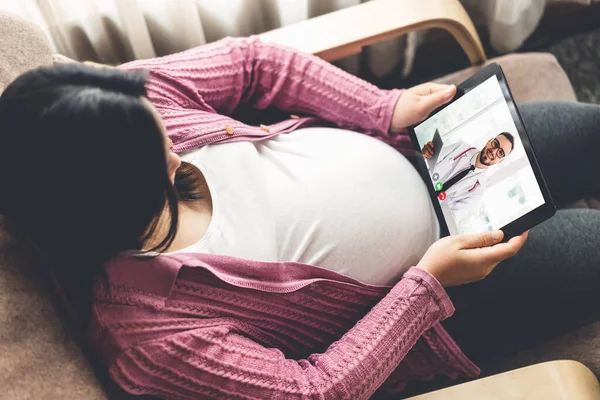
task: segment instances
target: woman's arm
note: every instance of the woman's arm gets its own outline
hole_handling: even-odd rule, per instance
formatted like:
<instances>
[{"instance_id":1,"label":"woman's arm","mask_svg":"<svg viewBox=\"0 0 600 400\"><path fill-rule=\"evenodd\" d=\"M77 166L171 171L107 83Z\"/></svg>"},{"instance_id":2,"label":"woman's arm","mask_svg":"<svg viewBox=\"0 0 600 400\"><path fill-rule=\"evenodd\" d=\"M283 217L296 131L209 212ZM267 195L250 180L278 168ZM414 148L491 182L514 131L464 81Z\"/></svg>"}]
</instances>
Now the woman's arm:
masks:
<instances>
[{"instance_id":1,"label":"woman's arm","mask_svg":"<svg viewBox=\"0 0 600 400\"><path fill-rule=\"evenodd\" d=\"M177 106L228 115L242 102L248 103L257 108L262 109L273 106L286 111L309 114L334 123L340 127L382 133L388 133L395 105L402 91L398 90L383 90L363 80L349 74L317 57L279 45L263 42L255 38L228 38L223 40L158 59L135 61L120 67L126 69L146 69L150 71L148 89L150 99L159 104Z\"/></svg>"},{"instance_id":2,"label":"woman's arm","mask_svg":"<svg viewBox=\"0 0 600 400\"><path fill-rule=\"evenodd\" d=\"M314 354L303 360L287 359L280 350L262 346L248 338L249 328L230 319L208 320L206 327L173 334L163 339L151 341L127 349L110 368L111 375L124 389L135 394L151 394L175 399L206 397L214 398L325 399L368 399L399 364L420 336L435 324L451 315L454 309L442 286L433 276L421 269L413 268L407 272L402 280L360 321L338 341L334 343L322 354Z\"/></svg>"}]
</instances>

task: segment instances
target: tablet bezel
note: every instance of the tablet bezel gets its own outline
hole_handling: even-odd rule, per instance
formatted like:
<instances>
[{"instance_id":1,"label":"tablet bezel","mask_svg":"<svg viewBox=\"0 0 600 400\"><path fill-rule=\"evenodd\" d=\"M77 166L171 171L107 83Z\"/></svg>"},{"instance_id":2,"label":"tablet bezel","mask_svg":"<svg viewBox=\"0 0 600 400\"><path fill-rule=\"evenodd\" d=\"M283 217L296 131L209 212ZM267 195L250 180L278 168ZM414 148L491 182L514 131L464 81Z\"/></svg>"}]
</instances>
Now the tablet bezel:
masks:
<instances>
[{"instance_id":1,"label":"tablet bezel","mask_svg":"<svg viewBox=\"0 0 600 400\"><path fill-rule=\"evenodd\" d=\"M505 234L505 240L522 233L549 218L555 214L556 209L538 163L530 140L524 125L501 67L496 63L491 63L457 86L457 92L455 96L450 102L435 110L424 120L415 125L408 128L409 134L415 148L419 173L424 180L428 189L440 226L440 233L441 237L449 235L448 227L427 168L425 160L422 156L420 146L414 129L423 122L439 112L491 77L497 77L502 92L519 135L544 200L543 204L508 224L500 228Z\"/></svg>"}]
</instances>

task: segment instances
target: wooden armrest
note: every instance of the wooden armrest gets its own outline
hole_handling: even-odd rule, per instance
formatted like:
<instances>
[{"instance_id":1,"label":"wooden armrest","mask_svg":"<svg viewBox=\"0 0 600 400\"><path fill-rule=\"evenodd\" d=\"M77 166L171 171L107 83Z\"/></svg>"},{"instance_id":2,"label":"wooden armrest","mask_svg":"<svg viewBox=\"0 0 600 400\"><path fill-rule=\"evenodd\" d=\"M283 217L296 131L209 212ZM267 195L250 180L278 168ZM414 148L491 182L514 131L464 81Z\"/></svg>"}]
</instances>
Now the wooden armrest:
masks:
<instances>
[{"instance_id":1,"label":"wooden armrest","mask_svg":"<svg viewBox=\"0 0 600 400\"><path fill-rule=\"evenodd\" d=\"M600 385L593 372L577 361L560 360L538 364L458 385L441 390L410 398L405 400L523 400L532 399L555 400L568 400L572 399L585 400L600 400Z\"/></svg>"},{"instance_id":2,"label":"wooden armrest","mask_svg":"<svg viewBox=\"0 0 600 400\"><path fill-rule=\"evenodd\" d=\"M486 61L486 56L477 33L471 20L458 0L373 0L366 3L354 6L306 20L298 23L263 33L259 37L263 40L285 45L316 55L328 61L333 61L360 53L363 47L384 40L413 31L430 28L441 28L451 33L463 49L473 65Z\"/></svg>"}]
</instances>

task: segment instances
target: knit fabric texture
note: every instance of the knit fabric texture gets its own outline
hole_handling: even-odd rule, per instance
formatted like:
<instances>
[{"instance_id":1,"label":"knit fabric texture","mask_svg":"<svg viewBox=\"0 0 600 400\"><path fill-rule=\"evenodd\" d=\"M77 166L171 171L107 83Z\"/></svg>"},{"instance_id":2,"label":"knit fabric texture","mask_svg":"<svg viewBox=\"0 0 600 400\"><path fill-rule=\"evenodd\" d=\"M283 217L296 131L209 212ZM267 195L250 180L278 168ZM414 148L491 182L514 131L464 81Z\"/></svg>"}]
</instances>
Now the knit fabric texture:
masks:
<instances>
[{"instance_id":1,"label":"knit fabric texture","mask_svg":"<svg viewBox=\"0 0 600 400\"><path fill-rule=\"evenodd\" d=\"M108 281L97 284L93 318L90 328L91 340L108 367L111 375L124 390L134 394L150 394L172 399L217 398L287 399L291 398L368 399L387 379L386 388L398 392L412 379L430 379L437 374L475 377L480 371L464 355L439 323L453 313L454 309L446 293L437 280L422 269L411 268L394 288L366 285L338 273L309 265L289 262L269 263L224 256L193 253L178 253L154 257L129 257L112 260L106 267Z\"/></svg>"},{"instance_id":2,"label":"knit fabric texture","mask_svg":"<svg viewBox=\"0 0 600 400\"><path fill-rule=\"evenodd\" d=\"M403 90L383 90L336 67L321 59L283 46L262 42L256 38L229 38L183 52L156 59L134 61L120 66L125 70L145 70L150 74L147 85L148 97L160 112L176 152L180 152L208 144L252 140L261 140L307 126L325 122L332 123L339 127L371 135L393 146L406 155L415 153L407 134L393 135L388 133L395 105ZM272 107L292 113L291 118L271 125L251 126L229 117L241 103L260 111Z\"/></svg>"},{"instance_id":3,"label":"knit fabric texture","mask_svg":"<svg viewBox=\"0 0 600 400\"><path fill-rule=\"evenodd\" d=\"M107 280L98 282L89 337L115 380L127 392L176 399L218 398L269 399L285 398L368 399L383 383L388 390L399 391L412 379L431 379L435 375L477 377L479 370L462 352L439 323L455 311L446 293L434 277L419 269L410 269L395 287L370 286L331 271L311 265L289 262L270 263L209 254L179 253L148 257L123 256L106 264ZM408 136L387 133L400 90L385 91L344 72L322 60L288 48L251 39L228 39L160 59L137 61L121 66L127 70L145 69L149 72L148 96L162 115L176 152L210 144L244 140L260 140L304 126L326 122L375 136L408 155L413 152ZM289 119L272 125L250 126L228 116L243 102L261 110L271 106L296 114Z\"/></svg>"}]
</instances>

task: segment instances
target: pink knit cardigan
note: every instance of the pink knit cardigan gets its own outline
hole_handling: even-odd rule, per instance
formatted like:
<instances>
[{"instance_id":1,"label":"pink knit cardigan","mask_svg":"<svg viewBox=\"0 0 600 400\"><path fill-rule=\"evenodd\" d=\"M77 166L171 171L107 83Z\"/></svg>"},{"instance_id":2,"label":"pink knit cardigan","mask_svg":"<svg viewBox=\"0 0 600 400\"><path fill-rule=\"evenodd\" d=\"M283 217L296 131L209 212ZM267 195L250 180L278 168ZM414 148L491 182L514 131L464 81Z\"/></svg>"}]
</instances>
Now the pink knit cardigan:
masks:
<instances>
[{"instance_id":1,"label":"pink knit cardigan","mask_svg":"<svg viewBox=\"0 0 600 400\"><path fill-rule=\"evenodd\" d=\"M316 266L290 262L261 262L211 254L179 253L148 257L123 256L105 264L107 279L97 282L90 331L91 342L103 359L113 379L127 392L176 399L218 398L263 399L368 399L384 382L387 389L400 390L411 380L432 378L435 374L477 376L479 370L461 351L439 322L453 314L454 308L438 280L423 270L412 267L394 287L372 286ZM168 57L126 64L123 68L149 70L148 95L162 115L177 152L208 144L245 140L259 140L319 121L315 117L293 118L270 126L252 127L228 117L241 101L259 108L272 106L295 113L310 115L346 128L368 133L408 152L410 144L404 135L393 137L387 133L394 107L401 91L383 91L315 57L252 39L228 39Z\"/></svg>"}]
</instances>

